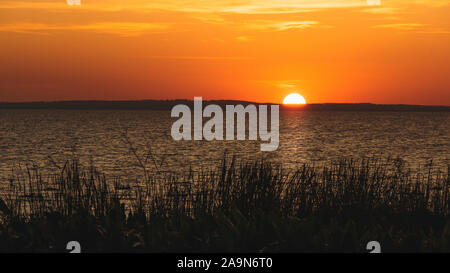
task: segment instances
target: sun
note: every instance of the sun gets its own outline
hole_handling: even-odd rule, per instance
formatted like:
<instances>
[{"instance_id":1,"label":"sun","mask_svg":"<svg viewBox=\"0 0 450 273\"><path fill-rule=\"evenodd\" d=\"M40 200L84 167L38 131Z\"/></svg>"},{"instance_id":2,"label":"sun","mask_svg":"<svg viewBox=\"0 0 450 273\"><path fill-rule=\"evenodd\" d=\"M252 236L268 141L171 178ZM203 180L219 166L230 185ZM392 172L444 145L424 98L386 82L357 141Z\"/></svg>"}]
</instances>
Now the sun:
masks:
<instances>
[{"instance_id":1,"label":"sun","mask_svg":"<svg viewBox=\"0 0 450 273\"><path fill-rule=\"evenodd\" d=\"M299 94L295 93L292 93L290 94L284 98L283 103L283 104L296 105L302 105L306 104L304 97Z\"/></svg>"}]
</instances>

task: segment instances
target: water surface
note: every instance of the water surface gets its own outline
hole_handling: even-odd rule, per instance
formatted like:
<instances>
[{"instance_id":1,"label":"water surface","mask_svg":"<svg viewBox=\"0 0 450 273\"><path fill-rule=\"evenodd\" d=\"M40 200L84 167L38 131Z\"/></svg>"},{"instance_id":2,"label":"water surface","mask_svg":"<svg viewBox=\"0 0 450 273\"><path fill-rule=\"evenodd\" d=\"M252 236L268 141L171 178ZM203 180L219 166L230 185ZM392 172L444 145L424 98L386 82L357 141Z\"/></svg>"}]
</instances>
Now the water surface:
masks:
<instances>
[{"instance_id":1,"label":"water surface","mask_svg":"<svg viewBox=\"0 0 450 273\"><path fill-rule=\"evenodd\" d=\"M344 157L359 158L367 156L390 156L404 158L412 167L427 164L432 159L434 164L443 168L450 162L450 112L390 112L284 111L280 112L280 146L276 152L260 152L260 141L174 141L170 135L171 126L176 119L170 117L170 111L128 110L0 110L0 178L5 182L11 175L12 169L31 164L39 166L44 174L54 172L68 159L77 156L85 163L93 162L96 167L108 175L121 177L127 179L134 179L143 173L136 157L131 151L130 145L136 149L137 154L141 159L148 158L145 165L151 170L182 172L191 169L207 168L218 164L224 153L250 159L263 157L269 160L280 163L288 169L305 162L317 165Z\"/></svg>"}]
</instances>

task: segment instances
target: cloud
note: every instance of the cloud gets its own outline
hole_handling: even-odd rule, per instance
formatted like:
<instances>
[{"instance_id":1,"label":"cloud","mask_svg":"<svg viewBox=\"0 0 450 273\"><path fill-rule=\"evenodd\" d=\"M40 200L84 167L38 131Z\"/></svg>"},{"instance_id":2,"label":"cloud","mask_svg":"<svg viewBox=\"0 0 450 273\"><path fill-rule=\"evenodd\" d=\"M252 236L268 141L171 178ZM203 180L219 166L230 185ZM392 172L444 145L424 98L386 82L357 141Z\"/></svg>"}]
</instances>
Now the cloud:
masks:
<instances>
[{"instance_id":1,"label":"cloud","mask_svg":"<svg viewBox=\"0 0 450 273\"><path fill-rule=\"evenodd\" d=\"M315 25L320 24L316 21L295 21L293 22L285 22L279 23L275 25L279 30L298 29L302 29L309 28Z\"/></svg>"},{"instance_id":2,"label":"cloud","mask_svg":"<svg viewBox=\"0 0 450 273\"><path fill-rule=\"evenodd\" d=\"M282 31L294 29L298 29L302 30L305 29L310 28L316 25L319 25L319 22L315 21L268 21L270 20L265 21L259 20L261 21L254 21L254 22L243 25L244 28L253 29L253 30L270 31Z\"/></svg>"},{"instance_id":3,"label":"cloud","mask_svg":"<svg viewBox=\"0 0 450 273\"><path fill-rule=\"evenodd\" d=\"M377 7L379 8L374 8L362 9L361 12L376 14L393 14L400 10L400 8Z\"/></svg>"},{"instance_id":4,"label":"cloud","mask_svg":"<svg viewBox=\"0 0 450 273\"><path fill-rule=\"evenodd\" d=\"M81 5L76 7L68 5L65 0L36 0L32 1L18 0L3 0L0 4L0 8L7 9L89 9L109 11L132 10L145 12L155 10L179 11L193 13L230 13L253 14L272 14L295 13L307 12L324 9L351 8L381 7L385 1L377 0L237 0L233 1L227 0L197 0L193 1L179 0L107 0L85 1L81 0ZM388 2L390 6L411 5L421 5L433 7L442 7L450 4L449 0L411 0L407 1L401 0L392 0Z\"/></svg>"},{"instance_id":5,"label":"cloud","mask_svg":"<svg viewBox=\"0 0 450 273\"><path fill-rule=\"evenodd\" d=\"M140 56L135 58L154 59L164 59L183 60L248 60L252 58L245 57L225 56L167 56L163 55L165 56Z\"/></svg>"},{"instance_id":6,"label":"cloud","mask_svg":"<svg viewBox=\"0 0 450 273\"><path fill-rule=\"evenodd\" d=\"M236 6L228 7L218 10L218 12L228 13L249 14L275 14L296 13L301 13L310 12L314 9L310 8L306 8L299 5L294 6L289 6Z\"/></svg>"},{"instance_id":7,"label":"cloud","mask_svg":"<svg viewBox=\"0 0 450 273\"><path fill-rule=\"evenodd\" d=\"M364 7L368 5L365 2L360 0L343 0L339 1L323 0L316 0L302 1L294 0L272 1L268 0L250 1L250 0L243 3L223 7L218 11L222 12L246 14L274 14L297 13L311 12L322 9L345 8Z\"/></svg>"},{"instance_id":8,"label":"cloud","mask_svg":"<svg viewBox=\"0 0 450 273\"><path fill-rule=\"evenodd\" d=\"M272 81L268 80L263 80L259 81L256 81L254 82L259 83L265 85L270 85L276 87L280 89L287 90L300 90L299 85L303 82L300 80L278 80Z\"/></svg>"},{"instance_id":9,"label":"cloud","mask_svg":"<svg viewBox=\"0 0 450 273\"><path fill-rule=\"evenodd\" d=\"M0 25L0 31L7 32L28 33L47 34L51 31L70 30L90 31L94 32L107 33L122 36L135 36L143 34L150 31L162 30L168 28L168 25L164 24L154 23L126 22L101 22L97 23L82 25L57 25L33 23L18 23L14 24Z\"/></svg>"},{"instance_id":10,"label":"cloud","mask_svg":"<svg viewBox=\"0 0 450 273\"><path fill-rule=\"evenodd\" d=\"M31 32L46 31L67 29L72 30L94 31L125 36L135 36L151 31L158 31L168 28L168 25L151 22L141 22L150 19L163 16L165 22L170 22L170 26L182 26L185 30L188 23L195 30L196 24L205 23L228 27L240 30L281 31L296 29L303 30L310 28L323 28L345 22L348 18L337 12L330 13L330 9L348 9L355 13L360 12L381 15L376 19L382 19L375 28L386 28L404 30L410 30L422 27L422 24L385 24L393 21L394 16L387 17L382 15L395 14L402 10L400 21L423 21L428 25L445 29L447 26L433 21L432 17L427 17L420 11L435 12L429 9L422 9L422 7L442 7L448 5L449 1L413 0L407 4L402 0L382 1L380 6L377 0L270 0L189 0L99 0L81 1L81 6L68 6L65 0L38 0L34 1L16 0L1 0L0 7L5 14L12 12L2 20L10 25L0 27L0 31ZM36 25L15 23L11 18L18 15L22 16L29 16L30 12L41 15L33 17L31 23ZM79 25L77 15L92 19L93 13L87 11L96 12L94 20L111 21L106 23L98 23ZM125 16L138 16L140 23L119 22L123 18L113 12L124 11ZM42 11L57 12L59 22L55 24L55 19L49 23L47 14ZM362 13L355 21L355 25L364 24L367 16ZM308 18L301 14L295 13L308 13ZM411 5L422 5L413 9ZM32 11L26 9L41 9L38 11ZM196 19L189 22L189 17Z\"/></svg>"},{"instance_id":11,"label":"cloud","mask_svg":"<svg viewBox=\"0 0 450 273\"><path fill-rule=\"evenodd\" d=\"M318 21L311 20L297 21L271 20L251 19L253 20L228 20L222 17L215 15L210 16L195 16L192 18L213 24L226 25L233 27L240 30L245 30L268 31L281 31L293 29L304 29L319 25ZM244 35L236 37L236 40L243 41L248 41L250 38ZM325 28L323 27L330 27L323 25L319 27Z\"/></svg>"},{"instance_id":12,"label":"cloud","mask_svg":"<svg viewBox=\"0 0 450 273\"><path fill-rule=\"evenodd\" d=\"M423 27L425 25L418 23L398 23L396 24L389 24L377 25L373 27L376 28L386 28L402 30L412 30Z\"/></svg>"},{"instance_id":13,"label":"cloud","mask_svg":"<svg viewBox=\"0 0 450 273\"><path fill-rule=\"evenodd\" d=\"M213 1L207 0L186 1L182 0L155 0L151 1L143 0L123 0L109 1L103 0L88 2L85 3L81 0L81 6L75 7L67 5L65 0L43 1L28 1L18 0L14 1L10 0L5 0L0 6L0 8L8 8L33 9L37 8L44 9L65 9L76 8L117 11L127 9L131 9L143 11L154 10L163 10L187 12L200 13L204 12L209 13L230 13L253 14L272 14L295 13L307 12L319 9L342 8L363 7L368 5L367 1L359 0L305 0L301 1L297 0L240 0L236 1L222 0L217 0Z\"/></svg>"}]
</instances>

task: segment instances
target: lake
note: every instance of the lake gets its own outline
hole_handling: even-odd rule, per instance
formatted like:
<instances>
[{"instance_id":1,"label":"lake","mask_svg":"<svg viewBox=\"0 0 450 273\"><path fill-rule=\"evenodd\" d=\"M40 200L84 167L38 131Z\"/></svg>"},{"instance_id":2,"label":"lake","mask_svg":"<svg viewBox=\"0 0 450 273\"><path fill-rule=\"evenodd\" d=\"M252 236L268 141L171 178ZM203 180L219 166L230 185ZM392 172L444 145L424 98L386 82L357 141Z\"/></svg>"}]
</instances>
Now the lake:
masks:
<instances>
[{"instance_id":1,"label":"lake","mask_svg":"<svg viewBox=\"0 0 450 273\"><path fill-rule=\"evenodd\" d=\"M173 141L170 132L172 124L177 118L170 118L170 111L134 110L18 110L0 110L0 179L6 182L8 177L27 166L38 166L43 175L57 172L66 160L76 156L85 164L93 163L97 168L109 176L119 176L123 179L135 179L143 173L140 165L144 164L150 171L178 172L211 168L217 166L225 153L244 159L264 159L282 164L287 170L295 168L298 164L307 163L317 165L342 158L362 158L367 156L388 157L402 157L413 169L422 166L433 160L433 164L437 167L445 169L450 162L450 112L446 112L328 111L280 111L280 145L276 152L260 152L260 141ZM136 155L131 151L135 147Z\"/></svg>"}]
</instances>

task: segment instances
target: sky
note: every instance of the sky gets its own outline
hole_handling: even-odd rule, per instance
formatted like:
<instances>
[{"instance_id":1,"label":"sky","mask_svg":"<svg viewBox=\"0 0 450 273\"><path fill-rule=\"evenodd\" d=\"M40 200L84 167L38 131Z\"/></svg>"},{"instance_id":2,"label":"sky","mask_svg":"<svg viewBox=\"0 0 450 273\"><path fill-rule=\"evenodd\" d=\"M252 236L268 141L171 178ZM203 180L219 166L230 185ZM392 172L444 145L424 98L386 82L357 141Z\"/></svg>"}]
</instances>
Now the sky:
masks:
<instances>
[{"instance_id":1,"label":"sky","mask_svg":"<svg viewBox=\"0 0 450 273\"><path fill-rule=\"evenodd\" d=\"M206 99L231 99L280 103L287 94L295 92L303 95L308 103L356 103L450 105L450 0L251 0L82 0L80 5L69 5L67 0L1 0L0 5L0 101L114 100L169 99L192 99L195 95Z\"/></svg>"}]
</instances>

